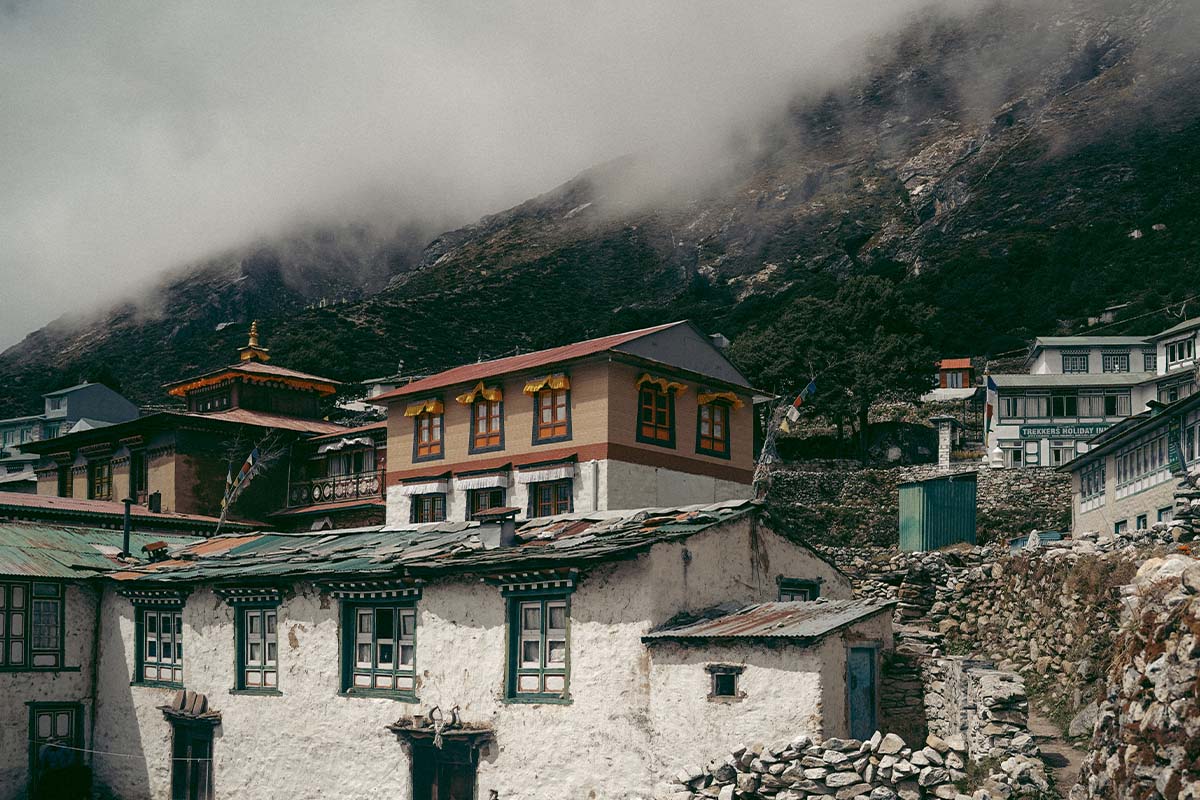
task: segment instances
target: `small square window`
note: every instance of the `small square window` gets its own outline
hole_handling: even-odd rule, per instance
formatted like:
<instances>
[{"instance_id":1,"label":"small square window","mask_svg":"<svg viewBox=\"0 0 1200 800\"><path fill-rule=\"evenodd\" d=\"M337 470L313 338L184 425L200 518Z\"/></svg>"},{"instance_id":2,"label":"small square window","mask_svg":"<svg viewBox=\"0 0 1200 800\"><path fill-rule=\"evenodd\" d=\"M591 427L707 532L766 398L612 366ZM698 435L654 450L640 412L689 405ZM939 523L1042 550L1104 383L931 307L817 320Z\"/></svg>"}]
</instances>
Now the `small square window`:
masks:
<instances>
[{"instance_id":1,"label":"small square window","mask_svg":"<svg viewBox=\"0 0 1200 800\"><path fill-rule=\"evenodd\" d=\"M740 691L740 676L744 669L741 665L718 664L711 664L704 667L711 674L711 686L709 700L718 700L739 699L744 696Z\"/></svg>"}]
</instances>

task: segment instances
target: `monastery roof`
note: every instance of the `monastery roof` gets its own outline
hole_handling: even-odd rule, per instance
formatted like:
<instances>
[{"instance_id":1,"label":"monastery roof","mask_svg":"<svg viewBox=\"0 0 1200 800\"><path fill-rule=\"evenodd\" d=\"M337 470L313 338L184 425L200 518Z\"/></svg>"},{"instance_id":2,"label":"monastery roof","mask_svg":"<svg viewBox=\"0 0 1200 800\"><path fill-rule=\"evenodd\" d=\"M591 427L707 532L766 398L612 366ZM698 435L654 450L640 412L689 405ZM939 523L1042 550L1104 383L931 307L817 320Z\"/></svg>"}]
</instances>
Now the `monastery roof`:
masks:
<instances>
[{"instance_id":1,"label":"monastery roof","mask_svg":"<svg viewBox=\"0 0 1200 800\"><path fill-rule=\"evenodd\" d=\"M120 580L146 580L183 583L281 578L302 579L352 575L362 577L395 577L462 572L474 574L569 567L624 557L650 548L654 544L681 539L756 513L758 502L749 500L738 500L708 505L606 512L571 513L517 524L515 545L499 546L501 523L447 521L388 529L382 526L332 531L293 533L259 533L246 536L218 536L181 552L178 558L121 572L113 576Z\"/></svg>"},{"instance_id":2,"label":"monastery roof","mask_svg":"<svg viewBox=\"0 0 1200 800\"><path fill-rule=\"evenodd\" d=\"M123 565L117 558L122 546L122 532L118 530L74 527L18 522L0 524L0 575L49 578L85 578L108 572ZM195 537L135 532L131 533L130 546L133 553L140 553L142 547L156 541L165 541L174 551L198 541Z\"/></svg>"},{"instance_id":3,"label":"monastery roof","mask_svg":"<svg viewBox=\"0 0 1200 800\"><path fill-rule=\"evenodd\" d=\"M0 519L25 513L38 516L76 518L84 518L118 524L123 523L124 504L119 502L12 492L0 492ZM130 513L135 527L149 522L176 527L215 527L218 521L217 517L169 512L156 513L143 506L131 505ZM226 520L225 527L236 530L246 530L259 524Z\"/></svg>"},{"instance_id":4,"label":"monastery roof","mask_svg":"<svg viewBox=\"0 0 1200 800\"><path fill-rule=\"evenodd\" d=\"M645 642L677 641L682 642L693 641L763 639L788 639L803 643L816 641L834 632L881 613L889 612L896 601L881 602L863 599L845 600L818 599L813 601L766 602L739 607L729 604L714 607L697 614L683 613L642 637Z\"/></svg>"},{"instance_id":5,"label":"monastery roof","mask_svg":"<svg viewBox=\"0 0 1200 800\"><path fill-rule=\"evenodd\" d=\"M227 378L239 376L249 380L272 381L280 381L298 388L309 389L324 395L334 394L341 382L328 378L298 371L254 360L245 360L182 380L164 384L163 388L171 395L180 396L216 383Z\"/></svg>"},{"instance_id":6,"label":"monastery roof","mask_svg":"<svg viewBox=\"0 0 1200 800\"><path fill-rule=\"evenodd\" d=\"M504 358L460 366L436 374L370 398L372 402L430 392L459 384L492 378L505 374L549 366L571 360L602 353L635 340L676 326L689 324L685 320L593 339L567 345Z\"/></svg>"}]
</instances>

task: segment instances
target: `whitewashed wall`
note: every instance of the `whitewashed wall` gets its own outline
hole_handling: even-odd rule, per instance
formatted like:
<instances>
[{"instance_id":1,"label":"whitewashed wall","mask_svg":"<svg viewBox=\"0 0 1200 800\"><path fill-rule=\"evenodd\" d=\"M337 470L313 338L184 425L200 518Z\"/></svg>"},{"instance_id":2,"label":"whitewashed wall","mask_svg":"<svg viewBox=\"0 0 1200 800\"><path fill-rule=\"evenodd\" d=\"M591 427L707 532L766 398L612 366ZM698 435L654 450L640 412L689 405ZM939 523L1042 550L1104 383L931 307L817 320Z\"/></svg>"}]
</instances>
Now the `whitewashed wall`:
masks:
<instances>
[{"instance_id":1,"label":"whitewashed wall","mask_svg":"<svg viewBox=\"0 0 1200 800\"><path fill-rule=\"evenodd\" d=\"M84 746L89 747L88 728L92 714L91 693L93 643L92 632L95 628L96 590L89 586L68 583L65 588L65 641L64 666L75 669L50 672L0 672L0 800L23 797L29 778L29 702L83 703Z\"/></svg>"},{"instance_id":2,"label":"whitewashed wall","mask_svg":"<svg viewBox=\"0 0 1200 800\"><path fill-rule=\"evenodd\" d=\"M232 610L206 589L190 595L184 614L185 684L208 695L211 706L224 714L215 744L215 787L221 800L270 796L299 800L322 797L409 798L410 768L406 749L383 726L423 708L459 706L463 721L492 725L497 739L479 764L479 798L494 789L500 798L617 797L643 792L678 765L657 762L656 750L688 746L696 734L685 721L664 712L654 700L651 655L639 637L681 610L776 599L776 576L823 578L827 597L849 597L849 583L829 565L745 518L680 542L660 544L638 558L588 570L570 601L570 705L529 705L504 703L505 604L499 590L476 579L449 579L427 584L419 604L416 659L420 704L339 696L338 604L303 584L279 609L281 698L232 695L234 638ZM169 776L169 726L158 709L171 692L132 686L133 622L128 601L108 593L104 609L113 623L104 631L97 738L108 751L144 754L143 759L102 758L97 765L99 779L127 798L167 796ZM764 717L760 736L770 736L774 725L791 726L797 718ZM694 702L704 705L707 688Z\"/></svg>"}]
</instances>

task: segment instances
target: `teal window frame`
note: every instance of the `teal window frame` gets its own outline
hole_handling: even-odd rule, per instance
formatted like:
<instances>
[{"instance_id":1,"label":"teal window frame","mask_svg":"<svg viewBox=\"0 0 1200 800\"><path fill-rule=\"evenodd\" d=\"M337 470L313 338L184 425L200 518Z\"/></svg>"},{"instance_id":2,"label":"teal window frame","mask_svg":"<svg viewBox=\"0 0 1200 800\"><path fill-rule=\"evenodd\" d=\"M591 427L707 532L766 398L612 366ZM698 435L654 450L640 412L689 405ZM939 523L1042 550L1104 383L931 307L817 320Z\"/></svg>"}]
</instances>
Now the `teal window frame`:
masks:
<instances>
[{"instance_id":1,"label":"teal window frame","mask_svg":"<svg viewBox=\"0 0 1200 800\"><path fill-rule=\"evenodd\" d=\"M820 595L820 580L779 576L776 581L779 588L778 600L782 602L792 601L796 599L789 596L803 592L807 594L806 601L816 600Z\"/></svg>"},{"instance_id":2,"label":"teal window frame","mask_svg":"<svg viewBox=\"0 0 1200 800\"><path fill-rule=\"evenodd\" d=\"M183 688L183 642L182 619L184 605L180 603L160 604L139 604L134 604L135 614L135 659L136 673L132 685L138 685ZM170 617L173 629L170 636L162 636L161 625L163 617ZM171 659L162 659L162 649L164 642L169 643L171 648ZM152 631L147 623L147 614L156 615ZM153 643L154 657L149 656L147 645ZM169 677L163 678L163 670L169 671ZM147 677L150 670L154 671L154 677Z\"/></svg>"},{"instance_id":3,"label":"teal window frame","mask_svg":"<svg viewBox=\"0 0 1200 800\"><path fill-rule=\"evenodd\" d=\"M569 590L549 591L513 592L507 595L507 639L505 697L509 703L570 703L570 620L571 594ZM562 610L562 627L551 627L553 611ZM551 661L552 648L561 643L562 661ZM533 621L526 613L537 608L536 626L528 624ZM530 646L536 642L536 659L527 658L533 651Z\"/></svg>"},{"instance_id":4,"label":"teal window frame","mask_svg":"<svg viewBox=\"0 0 1200 800\"><path fill-rule=\"evenodd\" d=\"M418 703L416 653L418 618L416 600L399 600L393 598L342 600L342 666L341 687L343 695L385 697ZM393 613L392 636L382 637L378 628L379 612L391 609ZM391 645L391 667L381 667L381 647ZM370 612L371 630L365 634L360 629L360 615ZM371 656L369 662L359 659L360 648L363 644L369 646ZM411 663L406 665L401 662L404 647L411 647ZM404 617L411 617L411 636L404 635ZM388 682L389 686L379 686L380 682Z\"/></svg>"},{"instance_id":5,"label":"teal window frame","mask_svg":"<svg viewBox=\"0 0 1200 800\"><path fill-rule=\"evenodd\" d=\"M22 581L0 580L0 672L62 671L69 668L64 667L65 647L65 588L62 583L51 581Z\"/></svg>"},{"instance_id":6,"label":"teal window frame","mask_svg":"<svg viewBox=\"0 0 1200 800\"><path fill-rule=\"evenodd\" d=\"M253 602L249 603L239 603L234 606L236 647L235 662L235 691L239 693L276 695L282 694L279 688L278 637L279 602ZM251 645L258 645L260 654L255 664L251 656ZM251 630L251 616L256 614L259 621L257 632ZM268 617L273 621L274 625L268 625ZM274 650L274 658L270 658L272 646Z\"/></svg>"}]
</instances>

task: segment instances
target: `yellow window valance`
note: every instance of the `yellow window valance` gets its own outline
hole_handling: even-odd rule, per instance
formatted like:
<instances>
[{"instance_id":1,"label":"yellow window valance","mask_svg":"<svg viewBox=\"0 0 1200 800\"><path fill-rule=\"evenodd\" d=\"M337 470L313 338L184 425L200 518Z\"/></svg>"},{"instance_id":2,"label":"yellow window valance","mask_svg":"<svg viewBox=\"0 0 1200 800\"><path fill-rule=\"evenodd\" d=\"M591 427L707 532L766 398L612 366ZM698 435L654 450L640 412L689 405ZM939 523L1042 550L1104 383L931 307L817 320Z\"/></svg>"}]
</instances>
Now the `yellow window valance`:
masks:
<instances>
[{"instance_id":1,"label":"yellow window valance","mask_svg":"<svg viewBox=\"0 0 1200 800\"><path fill-rule=\"evenodd\" d=\"M636 382L636 386L640 387L646 384L650 384L658 387L661 391L666 392L673 390L677 393L681 394L687 390L687 385L682 383L671 381L665 378L652 376L648 373L644 373Z\"/></svg>"},{"instance_id":2,"label":"yellow window valance","mask_svg":"<svg viewBox=\"0 0 1200 800\"><path fill-rule=\"evenodd\" d=\"M469 405L475 402L481 397L486 400L493 402L498 402L502 400L502 391L500 387L486 387L482 380L469 392L456 397L457 402L464 405Z\"/></svg>"},{"instance_id":3,"label":"yellow window valance","mask_svg":"<svg viewBox=\"0 0 1200 800\"><path fill-rule=\"evenodd\" d=\"M421 401L408 404L404 412L404 416L409 417L415 417L424 413L439 414L443 413L444 409L443 403L439 400L435 399L427 399Z\"/></svg>"},{"instance_id":4,"label":"yellow window valance","mask_svg":"<svg viewBox=\"0 0 1200 800\"><path fill-rule=\"evenodd\" d=\"M566 390L570 388L570 382L567 376L562 373L556 373L528 381L523 388L523 393L527 395L533 395L545 388L549 388L555 390Z\"/></svg>"},{"instance_id":5,"label":"yellow window valance","mask_svg":"<svg viewBox=\"0 0 1200 800\"><path fill-rule=\"evenodd\" d=\"M740 409L744 407L744 403L735 393L726 391L727 392L703 392L697 395L697 401L699 405L706 405L716 401L723 401L728 403L735 409Z\"/></svg>"}]
</instances>

